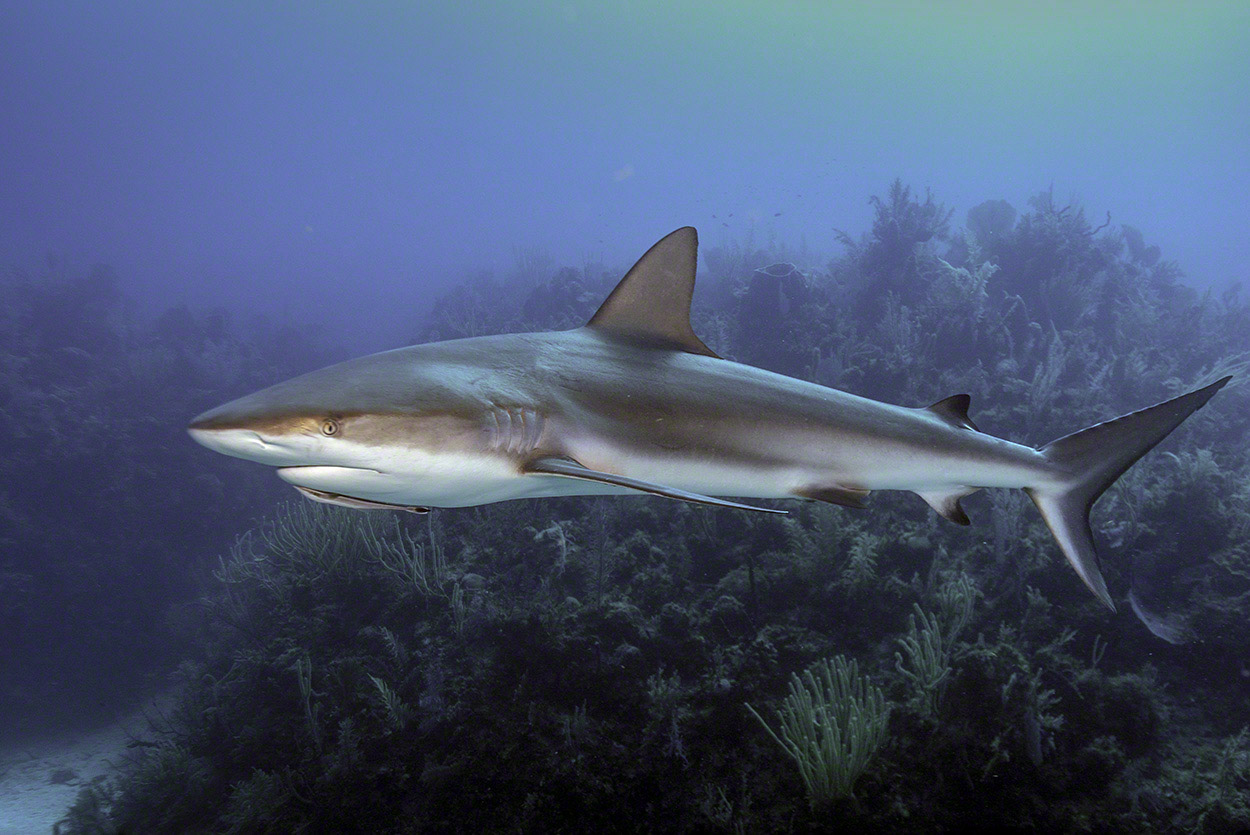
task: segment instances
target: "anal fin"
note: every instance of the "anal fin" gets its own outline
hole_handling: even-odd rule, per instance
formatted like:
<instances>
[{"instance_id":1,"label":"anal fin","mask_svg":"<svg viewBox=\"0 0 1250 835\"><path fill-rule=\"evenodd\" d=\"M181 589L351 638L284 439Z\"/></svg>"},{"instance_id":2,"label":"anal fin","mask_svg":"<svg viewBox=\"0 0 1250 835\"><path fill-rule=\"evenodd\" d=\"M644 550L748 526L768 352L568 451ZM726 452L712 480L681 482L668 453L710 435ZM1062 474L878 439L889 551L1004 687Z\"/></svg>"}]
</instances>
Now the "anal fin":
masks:
<instances>
[{"instance_id":1,"label":"anal fin","mask_svg":"<svg viewBox=\"0 0 1250 835\"><path fill-rule=\"evenodd\" d=\"M529 474L539 474L578 479L617 486L688 502L768 513L784 514L788 511L753 506L644 481L625 476L590 469L569 458L548 456L534 460L524 465L523 472Z\"/></svg>"},{"instance_id":2,"label":"anal fin","mask_svg":"<svg viewBox=\"0 0 1250 835\"><path fill-rule=\"evenodd\" d=\"M803 488L795 491L794 496L849 507L861 509L867 507L865 500L871 491L860 488L853 488L834 485Z\"/></svg>"},{"instance_id":3,"label":"anal fin","mask_svg":"<svg viewBox=\"0 0 1250 835\"><path fill-rule=\"evenodd\" d=\"M957 487L942 490L916 491L919 496L923 499L938 513L948 520L960 525L970 525L970 520L960 503L961 499L979 489L974 487Z\"/></svg>"}]
</instances>

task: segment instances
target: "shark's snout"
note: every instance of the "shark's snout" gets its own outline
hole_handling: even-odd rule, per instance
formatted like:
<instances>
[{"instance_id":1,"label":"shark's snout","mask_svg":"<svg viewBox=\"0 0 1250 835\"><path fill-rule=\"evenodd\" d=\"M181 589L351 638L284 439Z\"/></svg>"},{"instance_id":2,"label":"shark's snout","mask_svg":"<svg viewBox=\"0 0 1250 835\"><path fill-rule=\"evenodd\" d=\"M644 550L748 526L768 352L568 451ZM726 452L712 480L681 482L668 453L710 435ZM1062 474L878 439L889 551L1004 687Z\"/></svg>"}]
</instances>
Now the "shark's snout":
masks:
<instances>
[{"instance_id":1,"label":"shark's snout","mask_svg":"<svg viewBox=\"0 0 1250 835\"><path fill-rule=\"evenodd\" d=\"M211 450L232 456L270 464L282 463L273 460L274 453L280 452L276 445L265 440L259 433L245 429L219 429L194 422L187 429L193 440Z\"/></svg>"},{"instance_id":2,"label":"shark's snout","mask_svg":"<svg viewBox=\"0 0 1250 835\"><path fill-rule=\"evenodd\" d=\"M191 421L187 430L192 439L206 448L227 455L274 466L283 466L306 463L294 448L294 444L280 434L270 431L263 421L250 420L238 410L229 408L232 404L227 404L202 413Z\"/></svg>"},{"instance_id":3,"label":"shark's snout","mask_svg":"<svg viewBox=\"0 0 1250 835\"><path fill-rule=\"evenodd\" d=\"M234 403L229 403L204 411L189 422L188 429L193 437L200 438L196 433L203 433L230 428L238 428L241 416L229 407Z\"/></svg>"}]
</instances>

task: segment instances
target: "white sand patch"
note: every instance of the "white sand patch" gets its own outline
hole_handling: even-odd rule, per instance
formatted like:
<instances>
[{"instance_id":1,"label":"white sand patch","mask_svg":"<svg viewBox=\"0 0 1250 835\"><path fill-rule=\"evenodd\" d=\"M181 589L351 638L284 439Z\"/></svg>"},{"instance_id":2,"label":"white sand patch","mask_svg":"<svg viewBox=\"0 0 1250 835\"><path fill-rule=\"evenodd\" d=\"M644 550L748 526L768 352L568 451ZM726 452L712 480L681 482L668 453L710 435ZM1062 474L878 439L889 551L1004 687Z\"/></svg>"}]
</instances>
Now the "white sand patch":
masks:
<instances>
[{"instance_id":1,"label":"white sand patch","mask_svg":"<svg viewBox=\"0 0 1250 835\"><path fill-rule=\"evenodd\" d=\"M74 802L81 788L95 778L109 773L113 764L121 763L128 743L134 739L153 739L146 718L169 706L170 697L166 695L154 699L116 724L90 731L51 736L0 752L0 835L46 835Z\"/></svg>"}]
</instances>

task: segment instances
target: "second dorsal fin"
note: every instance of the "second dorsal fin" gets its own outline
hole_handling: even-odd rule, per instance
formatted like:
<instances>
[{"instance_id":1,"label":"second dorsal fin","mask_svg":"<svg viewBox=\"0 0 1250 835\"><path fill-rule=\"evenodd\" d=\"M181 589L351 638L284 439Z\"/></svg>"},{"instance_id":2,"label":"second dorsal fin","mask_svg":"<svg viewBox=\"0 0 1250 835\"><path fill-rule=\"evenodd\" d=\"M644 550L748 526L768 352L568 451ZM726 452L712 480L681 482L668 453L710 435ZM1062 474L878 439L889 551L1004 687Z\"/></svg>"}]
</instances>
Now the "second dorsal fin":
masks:
<instances>
[{"instance_id":1,"label":"second dorsal fin","mask_svg":"<svg viewBox=\"0 0 1250 835\"><path fill-rule=\"evenodd\" d=\"M690 314L697 261L697 233L693 227L683 227L671 233L652 246L625 275L589 321L588 327L617 335L625 336L675 350L716 357L715 353L700 340L691 327Z\"/></svg>"},{"instance_id":2,"label":"second dorsal fin","mask_svg":"<svg viewBox=\"0 0 1250 835\"><path fill-rule=\"evenodd\" d=\"M968 415L968 409L970 405L970 394L959 394L945 398L925 408L928 411L957 427L975 431L979 431Z\"/></svg>"}]
</instances>

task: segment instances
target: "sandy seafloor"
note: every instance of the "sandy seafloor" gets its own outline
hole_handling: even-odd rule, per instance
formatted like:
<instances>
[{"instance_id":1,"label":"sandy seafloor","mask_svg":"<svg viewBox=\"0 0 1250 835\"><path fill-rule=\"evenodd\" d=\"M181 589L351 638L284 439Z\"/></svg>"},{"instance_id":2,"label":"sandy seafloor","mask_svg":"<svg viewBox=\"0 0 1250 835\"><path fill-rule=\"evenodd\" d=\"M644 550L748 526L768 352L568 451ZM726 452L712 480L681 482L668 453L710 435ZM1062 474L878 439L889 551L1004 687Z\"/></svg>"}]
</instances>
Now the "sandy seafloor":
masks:
<instances>
[{"instance_id":1,"label":"sandy seafloor","mask_svg":"<svg viewBox=\"0 0 1250 835\"><path fill-rule=\"evenodd\" d=\"M0 835L46 835L74 802L81 787L110 771L110 763L120 763L126 754L128 743L136 739L152 739L148 719L169 704L169 696L149 700L143 707L114 724L95 729L52 734L0 750ZM72 771L74 776L63 782L67 775L56 773L63 770Z\"/></svg>"}]
</instances>

